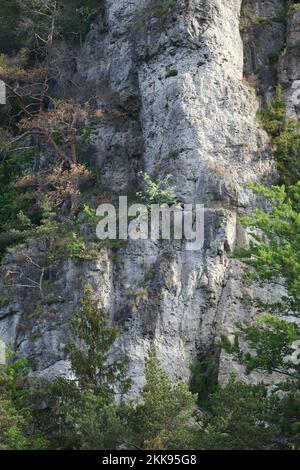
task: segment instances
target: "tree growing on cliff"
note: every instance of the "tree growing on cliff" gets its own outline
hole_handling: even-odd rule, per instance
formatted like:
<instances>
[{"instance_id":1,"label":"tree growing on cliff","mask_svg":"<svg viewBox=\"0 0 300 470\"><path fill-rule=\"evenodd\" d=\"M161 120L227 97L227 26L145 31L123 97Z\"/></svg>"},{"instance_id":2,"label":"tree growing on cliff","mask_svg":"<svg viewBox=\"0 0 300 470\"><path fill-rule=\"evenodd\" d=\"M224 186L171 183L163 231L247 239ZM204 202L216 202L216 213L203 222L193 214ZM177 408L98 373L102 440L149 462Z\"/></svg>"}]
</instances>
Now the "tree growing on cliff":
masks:
<instances>
[{"instance_id":1,"label":"tree growing on cliff","mask_svg":"<svg viewBox=\"0 0 300 470\"><path fill-rule=\"evenodd\" d=\"M214 392L210 395L207 404L206 412L202 415L196 441L196 448L202 450L259 450L277 448L278 443L276 438L279 434L279 428L277 420L278 404L278 399L274 396L268 396L268 389L263 385L250 385L232 376L228 383L222 386L218 386Z\"/></svg>"},{"instance_id":2,"label":"tree growing on cliff","mask_svg":"<svg viewBox=\"0 0 300 470\"><path fill-rule=\"evenodd\" d=\"M122 400L130 385L130 381L126 377L126 358L112 359L109 354L118 336L118 328L110 326L107 311L99 306L91 287L86 285L83 298L80 303L80 308L73 313L70 320L70 328L74 339L67 344L66 349L70 362L70 370L69 377L59 377L52 383L46 382L37 396L41 400L49 401L50 413L38 413L38 420L42 425L43 432L51 434L51 445L56 449L104 449L115 448L121 443L125 433L120 413ZM116 402L117 394L119 403Z\"/></svg>"},{"instance_id":3,"label":"tree growing on cliff","mask_svg":"<svg viewBox=\"0 0 300 470\"><path fill-rule=\"evenodd\" d=\"M262 448L300 449L300 331L298 323L290 317L299 316L300 308L299 288L300 284L300 258L299 243L300 205L300 182L288 188L282 187L265 188L257 185L254 190L267 198L271 207L268 212L257 208L252 215L243 219L243 224L252 231L253 239L248 250L240 250L236 255L250 267L246 279L251 282L257 282L263 285L267 282L279 283L285 286L287 293L279 302L267 304L255 299L255 304L267 313L249 324L238 324L233 342L223 335L219 344L228 353L232 355L234 360L244 366L246 374L256 371L268 374L276 372L280 381L270 389L265 385L260 385L260 396L252 399L252 415L256 415L256 424L250 431L254 431L258 423L264 424L268 432L261 440ZM237 429L239 418L233 419L234 411L242 396L254 390L253 386L239 385L241 394L231 389L231 411L228 415L233 421L226 426L226 432L232 431L232 426ZM243 444L248 448L253 448L253 437L249 435ZM230 433L226 447L234 440L235 433ZM216 423L225 413L220 409L216 415ZM230 390L226 385L219 393L227 395ZM247 410L251 401L246 402L243 406ZM216 395L210 398L214 404ZM214 426L212 422L208 420L208 426Z\"/></svg>"},{"instance_id":4,"label":"tree growing on cliff","mask_svg":"<svg viewBox=\"0 0 300 470\"><path fill-rule=\"evenodd\" d=\"M280 182L287 185L291 185L297 183L300 178L300 128L298 120L289 117L286 113L286 101L283 94L282 87L278 85L273 99L267 103L266 108L259 111L259 116L263 125L264 129L268 132L271 137L271 142L274 156L277 162L278 169L280 176Z\"/></svg>"},{"instance_id":5,"label":"tree growing on cliff","mask_svg":"<svg viewBox=\"0 0 300 470\"><path fill-rule=\"evenodd\" d=\"M24 379L28 377L29 369L26 360L17 360L10 355L8 364L0 366L0 450L18 450L41 449L45 448L47 444L46 440L40 433L35 430L32 411L28 405L28 391L24 385Z\"/></svg>"},{"instance_id":6,"label":"tree growing on cliff","mask_svg":"<svg viewBox=\"0 0 300 470\"><path fill-rule=\"evenodd\" d=\"M146 384L135 399L124 401L123 399L130 389L131 382L126 376L126 358L112 359L109 354L118 336L118 329L108 324L108 314L103 308L99 308L91 287L87 285L80 307L71 317L70 326L74 339L66 347L70 361L70 378L60 377L52 383L46 382L42 388L35 396L34 401L48 402L50 412L37 411L36 420L41 427L42 432L50 436L51 446L56 449L115 449L122 445L127 448L158 449L174 449L193 448L194 429L191 422L196 410L196 396L189 392L183 383L173 384L170 377L161 367L156 357L154 350L150 351L146 366Z\"/></svg>"},{"instance_id":7,"label":"tree growing on cliff","mask_svg":"<svg viewBox=\"0 0 300 470\"><path fill-rule=\"evenodd\" d=\"M130 440L134 445L134 447L145 449L184 449L193 448L194 431L193 424L196 408L196 396L189 392L185 384L181 382L173 384L169 375L161 366L156 357L155 350L151 348L146 363L146 373L145 375L146 383L137 398L127 404L127 421L130 432Z\"/></svg>"},{"instance_id":8,"label":"tree growing on cliff","mask_svg":"<svg viewBox=\"0 0 300 470\"><path fill-rule=\"evenodd\" d=\"M271 313L275 311L288 314L292 311L296 315L300 313L300 229L300 181L294 185L287 188L283 186L275 186L271 188L266 188L260 185L254 186L253 190L258 194L264 197L269 203L270 207L268 211L258 208L248 217L241 218L242 224L249 229L252 234L252 240L248 249L239 250L236 255L250 268L246 278L249 282L257 282L262 285L270 281L286 287L287 295L282 298L280 302L273 305L262 305Z\"/></svg>"},{"instance_id":9,"label":"tree growing on cliff","mask_svg":"<svg viewBox=\"0 0 300 470\"><path fill-rule=\"evenodd\" d=\"M12 15L16 10L20 13L14 20L14 31L16 35L27 40L20 40L21 44L14 56L0 54L0 78L6 83L8 102L0 111L0 121L6 131L6 141L1 144L1 161L8 158L13 152L22 160L24 148L34 152L34 162L31 175L35 177L34 184L26 173L32 189L42 187L43 192L48 185L47 174L59 169L65 178L68 170L71 174L78 163L79 148L81 145L80 136L87 124L88 116L90 111L88 103L76 103L73 99L65 100L63 89L53 94L53 88L57 87L57 78L59 74L57 67L58 58L61 53L61 43L67 39L63 37L69 22L70 29L75 28L74 35L83 38L99 11L99 2L95 0L58 1L42 0L24 0L6 3L5 7ZM79 170L75 179L70 175L68 187L71 191L72 207L75 203L80 184ZM56 177L61 177L56 171Z\"/></svg>"}]
</instances>

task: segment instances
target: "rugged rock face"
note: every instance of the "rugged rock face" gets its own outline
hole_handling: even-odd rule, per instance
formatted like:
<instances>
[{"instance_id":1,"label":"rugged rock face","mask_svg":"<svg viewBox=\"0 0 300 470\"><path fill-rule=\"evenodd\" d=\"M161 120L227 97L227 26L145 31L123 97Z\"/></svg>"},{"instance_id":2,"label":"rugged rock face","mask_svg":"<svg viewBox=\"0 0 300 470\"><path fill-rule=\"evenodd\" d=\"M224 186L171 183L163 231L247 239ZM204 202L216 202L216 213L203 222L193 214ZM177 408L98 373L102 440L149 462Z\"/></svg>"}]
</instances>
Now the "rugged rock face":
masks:
<instances>
[{"instance_id":1,"label":"rugged rock face","mask_svg":"<svg viewBox=\"0 0 300 470\"><path fill-rule=\"evenodd\" d=\"M297 60L286 51L296 41L299 30L299 15L289 19L287 30L285 24L272 20L282 8L284 1L251 1L246 4L260 14L271 18L265 29L246 20L247 28L243 33L245 45L245 64L240 28L241 0L192 0L175 2L174 7L159 14L152 0L106 0L105 23L94 25L72 68L61 67L78 98L93 97L95 105L106 117L96 131L96 150L88 158L97 163L104 189L126 196L136 189L138 170L143 170L155 177L172 174L179 198L184 202L197 202L205 204L205 244L201 251L187 251L184 242L132 242L115 252L110 249L102 250L98 260L76 262L68 260L53 270L48 288L54 298L51 304L39 301L36 291L20 288L2 302L0 313L0 335L7 341L12 341L18 353L29 357L35 370L48 375L63 371L67 366L63 351L68 332L68 316L78 301L84 284L93 283L100 301L112 312L112 320L119 324L122 332L115 353L126 353L130 360L130 373L134 380L134 390L143 383L144 358L150 345L154 344L164 366L174 377L189 378L189 364L197 357L214 356L219 366L221 381L228 372L228 360L223 356L218 360L213 341L222 328L229 330L236 320L253 314L252 308L243 304L245 294L257 294L239 284L241 264L228 258L229 253L246 242L246 235L237 220L238 214L253 207L255 201L246 187L247 182L265 179L273 172L268 147L268 138L260 128L256 115L259 103L254 87L242 77L256 75L264 96L271 93L274 82L274 70L264 62L270 53L286 47L279 61L280 76L287 85L288 98L294 81L299 79ZM38 272L14 249L2 265L2 281L5 285L5 273L12 269L23 269L31 276L38 276Z\"/></svg>"},{"instance_id":2,"label":"rugged rock face","mask_svg":"<svg viewBox=\"0 0 300 470\"><path fill-rule=\"evenodd\" d=\"M278 82L282 85L287 102L287 112L294 117L299 117L299 81L300 71L299 67L300 11L298 10L287 12L287 2L282 0L245 1L241 23L241 30L244 47L244 75L253 83L258 86L261 96L271 98L275 86Z\"/></svg>"}]
</instances>

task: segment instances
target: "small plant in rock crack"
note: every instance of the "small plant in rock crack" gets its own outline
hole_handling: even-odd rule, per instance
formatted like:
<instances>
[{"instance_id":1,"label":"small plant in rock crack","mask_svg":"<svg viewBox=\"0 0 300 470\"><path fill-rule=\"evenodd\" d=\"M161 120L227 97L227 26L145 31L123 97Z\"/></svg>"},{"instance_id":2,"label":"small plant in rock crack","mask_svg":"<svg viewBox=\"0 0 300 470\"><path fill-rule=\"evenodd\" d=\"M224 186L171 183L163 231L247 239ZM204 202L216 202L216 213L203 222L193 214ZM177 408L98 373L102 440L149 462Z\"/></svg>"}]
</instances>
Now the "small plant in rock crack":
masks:
<instances>
[{"instance_id":1,"label":"small plant in rock crack","mask_svg":"<svg viewBox=\"0 0 300 470\"><path fill-rule=\"evenodd\" d=\"M168 175L161 180L156 181L152 180L150 176L146 173L140 171L139 175L143 180L144 190L136 193L137 197L143 201L148 208L153 204L161 205L166 204L171 205L176 203L177 201L175 193L175 188L171 184L172 175Z\"/></svg>"},{"instance_id":2,"label":"small plant in rock crack","mask_svg":"<svg viewBox=\"0 0 300 470\"><path fill-rule=\"evenodd\" d=\"M158 0L153 0L151 6L152 10L156 17L163 18L169 13L170 10L176 6L177 0L162 0L156 1Z\"/></svg>"},{"instance_id":3,"label":"small plant in rock crack","mask_svg":"<svg viewBox=\"0 0 300 470\"><path fill-rule=\"evenodd\" d=\"M167 69L166 72L166 78L173 77L178 75L178 73L177 69Z\"/></svg>"},{"instance_id":4,"label":"small plant in rock crack","mask_svg":"<svg viewBox=\"0 0 300 470\"><path fill-rule=\"evenodd\" d=\"M170 150L170 151L168 155L169 158L177 158L180 154L181 151L177 149L174 149Z\"/></svg>"}]
</instances>

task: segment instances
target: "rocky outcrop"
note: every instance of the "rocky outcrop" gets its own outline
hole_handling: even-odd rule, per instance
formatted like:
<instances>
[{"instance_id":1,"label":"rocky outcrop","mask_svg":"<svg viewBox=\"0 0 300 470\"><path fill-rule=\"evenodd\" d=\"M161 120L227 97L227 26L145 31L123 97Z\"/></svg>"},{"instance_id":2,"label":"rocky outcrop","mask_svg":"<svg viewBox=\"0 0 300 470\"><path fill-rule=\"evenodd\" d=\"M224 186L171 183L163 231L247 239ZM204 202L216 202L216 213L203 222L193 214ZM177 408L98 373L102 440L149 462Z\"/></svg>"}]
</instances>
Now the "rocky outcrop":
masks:
<instances>
[{"instance_id":1,"label":"rocky outcrop","mask_svg":"<svg viewBox=\"0 0 300 470\"><path fill-rule=\"evenodd\" d=\"M214 356L218 365L214 342L221 329L229 331L235 320L254 314L252 308L243 304L243 296L256 294L242 287L240 281L240 264L227 257L235 248L246 243L246 235L238 222L238 215L256 204L246 183L266 179L272 170L267 136L261 129L255 115L260 104L255 89L244 77L244 56L240 28L241 0L196 0L169 2L170 9L156 8L157 2L150 0L106 0L105 22L95 24L79 54L71 76L73 89L78 98L92 97L94 105L105 116L96 129L94 151L86 157L98 165L103 189L122 195L131 193L137 184L137 172L142 169L155 178L172 174L178 197L184 202L197 202L205 204L205 243L202 251L187 251L184 242L130 242L115 252L110 249L103 250L96 261L78 261L66 260L54 269L48 284L49 293L53 296L52 302L41 302L32 290L20 288L0 308L0 335L7 341L12 340L18 353L29 357L35 370L48 375L64 370L67 365L63 351L68 332L68 316L78 302L83 284L92 283L100 301L108 308L122 332L114 353L129 356L129 369L136 388L143 383L144 358L150 345L154 344L163 364L174 377L189 378L190 364L196 357ZM274 49L270 43L285 44L286 32L285 26L270 20L270 25L252 45L254 30L243 33L245 42L245 69L247 77L258 73L262 91L269 94L274 84L273 71L264 67L265 59ZM30 277L38 276L38 272L13 250L2 264L2 281L5 282L5 273L15 265L31 270ZM272 15L283 2L248 2ZM279 69L289 82L295 79L295 69L284 66L282 57ZM289 42L294 40L297 29L291 18ZM220 378L229 364L221 357Z\"/></svg>"},{"instance_id":2,"label":"rocky outcrop","mask_svg":"<svg viewBox=\"0 0 300 470\"><path fill-rule=\"evenodd\" d=\"M300 52L299 46L300 36L300 10L291 2L287 4L286 0L250 0L244 3L241 25L241 30L244 47L244 70L245 78L257 86L261 95L266 98L272 97L274 88L278 82L282 85L287 102L287 112L293 117L299 117L299 94L300 84L299 80L300 74L299 62Z\"/></svg>"}]
</instances>

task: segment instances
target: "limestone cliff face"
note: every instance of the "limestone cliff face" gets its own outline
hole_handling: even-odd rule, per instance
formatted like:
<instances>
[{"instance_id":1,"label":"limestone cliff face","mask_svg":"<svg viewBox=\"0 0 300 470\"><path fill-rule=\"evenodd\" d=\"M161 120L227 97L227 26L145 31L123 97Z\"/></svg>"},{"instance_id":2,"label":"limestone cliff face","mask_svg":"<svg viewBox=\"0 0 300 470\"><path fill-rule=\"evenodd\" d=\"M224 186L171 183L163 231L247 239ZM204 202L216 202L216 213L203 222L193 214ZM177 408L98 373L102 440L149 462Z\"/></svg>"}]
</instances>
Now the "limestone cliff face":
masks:
<instances>
[{"instance_id":1,"label":"limestone cliff face","mask_svg":"<svg viewBox=\"0 0 300 470\"><path fill-rule=\"evenodd\" d=\"M114 354L126 353L130 360L130 373L137 387L143 383L144 358L150 345L154 344L164 366L175 377L189 378L189 364L197 357L214 356L219 367L220 381L228 373L229 363L223 356L219 359L213 343L221 329L230 330L235 320L254 314L253 310L243 304L244 294L257 295L240 284L241 268L240 263L228 259L228 254L246 242L246 237L237 220L238 214L250 209L256 204L246 186L248 182L262 180L273 172L266 135L260 128L256 115L259 103L254 87L244 77L255 75L263 96L271 94L275 81L274 69L265 61L276 48L279 56L279 75L286 85L287 98L295 80L300 79L298 61L288 50L299 32L299 15L289 18L287 26L272 19L283 6L283 1L251 1L247 3L258 15L271 17L265 28L253 24L247 15L243 20L247 27L242 29L244 48L241 36L241 0L201 0L177 1L167 13L158 15L152 0L106 0L105 5L105 21L101 24L95 24L72 66L61 65L65 80L71 83L79 99L93 96L95 105L107 115L96 132L96 150L87 157L99 166L103 188L121 195L129 194L136 189L138 171L142 169L154 177L173 175L178 197L185 202L205 203L205 245L201 251L186 251L184 243L152 242L131 242L112 256L111 249L102 251L98 260L75 262L68 259L53 270L49 283L51 291L58 300L54 305L42 304L36 309L35 293L21 288L0 308L0 335L7 341L12 340L17 351L31 360L35 370L51 375L67 368L63 349L68 333L68 317L81 295L83 284L93 283L99 298L112 313L112 320L120 325L122 332ZM14 268L33 269L13 250L6 258L1 268L3 283L7 271Z\"/></svg>"}]
</instances>

